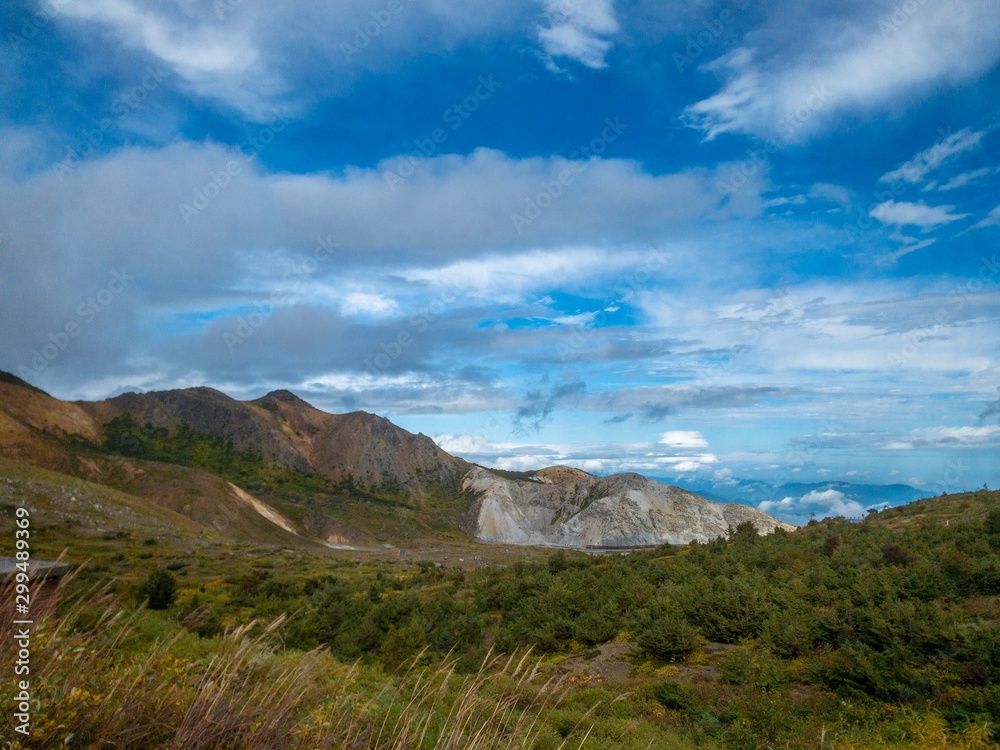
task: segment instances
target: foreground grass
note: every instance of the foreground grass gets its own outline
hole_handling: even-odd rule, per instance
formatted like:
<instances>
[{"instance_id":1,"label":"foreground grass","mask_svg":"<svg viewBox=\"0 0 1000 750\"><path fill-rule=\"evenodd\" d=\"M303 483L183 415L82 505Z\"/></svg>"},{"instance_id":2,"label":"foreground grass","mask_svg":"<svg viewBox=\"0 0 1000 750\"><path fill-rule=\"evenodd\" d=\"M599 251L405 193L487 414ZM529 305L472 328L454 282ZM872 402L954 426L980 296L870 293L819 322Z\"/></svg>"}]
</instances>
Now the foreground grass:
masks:
<instances>
[{"instance_id":1,"label":"foreground grass","mask_svg":"<svg viewBox=\"0 0 1000 750\"><path fill-rule=\"evenodd\" d=\"M6 477L0 460L0 508L31 507L33 556L88 561L65 587L59 620L45 626L32 643L33 736L16 738L5 716L0 748L480 748L698 748L736 750L763 748L995 748L1000 706L1000 495L984 491L926 501L855 524L832 520L763 539L752 536L613 557L512 549L513 559L482 560L482 544L424 560L419 547L404 556L246 543L191 532L185 520L165 511L145 513L136 498L38 470ZM139 585L154 571L174 576L177 599L162 612L136 608ZM615 678L602 679L607 644L618 646ZM1 680L0 705L13 705L13 680ZM9 675L12 652L0 645L0 670ZM0 513L0 534L10 532L7 513ZM527 650L541 658L498 657Z\"/></svg>"},{"instance_id":2,"label":"foreground grass","mask_svg":"<svg viewBox=\"0 0 1000 750\"><path fill-rule=\"evenodd\" d=\"M533 747L547 732L539 715L559 704L566 691L557 680L543 678L534 659L489 656L474 674L457 675L450 659L428 666L413 665L400 676L389 676L375 669L339 663L322 650L282 653L272 637L284 618L262 625L254 621L214 639L199 639L153 612L103 608L112 603L90 592L74 603L58 622L41 630L33 641L32 692L36 705L32 736L7 742L9 748L93 747L98 748L480 748ZM13 662L13 645L0 644L0 660ZM0 695L3 705L13 705L13 694L6 682Z\"/></svg>"},{"instance_id":3,"label":"foreground grass","mask_svg":"<svg viewBox=\"0 0 1000 750\"><path fill-rule=\"evenodd\" d=\"M715 732L682 705L662 700L663 690L626 691L560 675L551 665L525 654L503 657L489 653L474 672L457 671L454 658L429 660L422 654L396 672L361 663L345 664L323 650L285 651L277 637L285 617L267 623L250 622L215 638L199 638L162 613L119 607L111 595L91 588L71 597L59 619L42 627L32 642L33 731L30 737L7 739L2 747L14 750L53 748L104 748L202 750L353 748L359 750L476 750L489 748L592 749L791 747L930 749L944 747L972 750L994 747L983 727L952 733L937 714L901 708L878 711L863 704L840 706L842 720L829 726L800 726L779 743L765 744L758 739L771 723L794 725L794 696L781 692L729 697L736 714L727 730ZM15 698L10 681L3 681L0 704L10 706ZM13 645L0 643L0 664L13 662ZM649 675L655 685L678 668L666 666Z\"/></svg>"}]
</instances>

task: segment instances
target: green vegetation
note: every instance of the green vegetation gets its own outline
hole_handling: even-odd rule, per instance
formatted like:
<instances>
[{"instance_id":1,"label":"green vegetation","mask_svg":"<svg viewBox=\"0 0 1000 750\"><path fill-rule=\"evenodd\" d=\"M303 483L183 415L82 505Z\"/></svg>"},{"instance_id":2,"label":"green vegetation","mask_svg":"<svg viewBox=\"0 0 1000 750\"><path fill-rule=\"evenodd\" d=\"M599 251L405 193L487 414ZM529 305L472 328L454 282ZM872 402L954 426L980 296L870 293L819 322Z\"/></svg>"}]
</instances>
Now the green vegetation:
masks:
<instances>
[{"instance_id":1,"label":"green vegetation","mask_svg":"<svg viewBox=\"0 0 1000 750\"><path fill-rule=\"evenodd\" d=\"M1000 717L1000 493L986 491L936 498L877 514L857 524L835 519L763 538L740 527L715 542L604 557L566 551L512 550L507 566L472 565L472 542L465 562L420 559L419 552L351 553L224 542L187 533L168 516L121 515L127 496L90 497L85 482L57 486L19 477L0 482L0 506L32 505L34 554L53 557L67 544L92 559L67 586L60 629L45 629L36 643L40 733L20 747L70 747L342 747L355 740L358 747L693 748L995 748ZM146 598L167 575L175 582L174 599L163 610L135 609L136 592ZM497 654L519 654L513 662L496 661ZM477 740L470 726L485 728Z\"/></svg>"},{"instance_id":2,"label":"green vegetation","mask_svg":"<svg viewBox=\"0 0 1000 750\"><path fill-rule=\"evenodd\" d=\"M150 610L167 610L176 600L176 578L167 570L155 569L148 577L138 591L139 603L145 603Z\"/></svg>"},{"instance_id":3,"label":"green vegetation","mask_svg":"<svg viewBox=\"0 0 1000 750\"><path fill-rule=\"evenodd\" d=\"M339 490L329 480L316 473L268 465L259 454L235 449L232 441L194 431L186 422L171 430L149 424L140 425L130 413L112 419L105 427L103 448L117 455L202 469L233 482L251 493L270 494L289 501L302 501L320 494L333 494ZM356 493L355 487L348 490Z\"/></svg>"}]
</instances>

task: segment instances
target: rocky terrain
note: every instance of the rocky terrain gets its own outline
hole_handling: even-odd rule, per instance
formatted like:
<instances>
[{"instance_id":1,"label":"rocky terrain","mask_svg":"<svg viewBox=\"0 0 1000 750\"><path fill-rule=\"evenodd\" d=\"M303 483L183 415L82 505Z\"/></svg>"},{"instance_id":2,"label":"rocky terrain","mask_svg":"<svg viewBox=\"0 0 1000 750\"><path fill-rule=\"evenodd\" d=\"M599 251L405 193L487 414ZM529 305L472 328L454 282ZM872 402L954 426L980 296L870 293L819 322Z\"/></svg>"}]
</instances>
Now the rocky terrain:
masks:
<instances>
[{"instance_id":1,"label":"rocky terrain","mask_svg":"<svg viewBox=\"0 0 1000 750\"><path fill-rule=\"evenodd\" d=\"M768 534L779 528L795 529L752 507L711 501L684 490L631 473L599 477L568 467L549 467L524 480L504 478L486 469L476 468L467 474L464 483L478 498L474 510L476 536L484 540L524 545L547 545L571 547L626 547L687 543L693 540L706 541L726 534L728 529L746 521L752 522L760 534Z\"/></svg>"},{"instance_id":2,"label":"rocky terrain","mask_svg":"<svg viewBox=\"0 0 1000 750\"><path fill-rule=\"evenodd\" d=\"M214 389L203 387L141 394L129 393L101 402L78 402L77 406L103 425L115 417L130 413L140 422L170 429L186 422L194 431L233 441L235 449L261 455L268 463L302 471L314 471L336 482L347 480L367 489L392 489L404 494L425 495L434 485L453 484L471 468L466 462L445 452L429 437L401 429L383 417L365 412L332 414L321 411L287 390L274 391L261 398L247 402L238 401Z\"/></svg>"},{"instance_id":3,"label":"rocky terrain","mask_svg":"<svg viewBox=\"0 0 1000 750\"><path fill-rule=\"evenodd\" d=\"M0 376L0 447L7 458L47 468L130 493L226 536L264 538L277 534L332 542L377 541L430 533L469 534L487 542L570 547L629 547L711 540L744 521L752 521L761 534L791 527L749 506L714 502L687 491L634 474L597 477L572 467L556 466L514 478L473 465L442 450L429 436L407 432L380 416L363 412L332 414L321 411L287 390L275 391L253 401L240 401L205 387L139 394L130 392L101 402L64 402L9 375ZM181 429L223 441L242 456L253 456L257 470L245 478L257 488L235 484L225 466L185 463L177 459L116 453L103 443L107 426L123 416L147 430L157 427L165 436ZM299 476L297 491L282 491L281 471Z\"/></svg>"}]
</instances>

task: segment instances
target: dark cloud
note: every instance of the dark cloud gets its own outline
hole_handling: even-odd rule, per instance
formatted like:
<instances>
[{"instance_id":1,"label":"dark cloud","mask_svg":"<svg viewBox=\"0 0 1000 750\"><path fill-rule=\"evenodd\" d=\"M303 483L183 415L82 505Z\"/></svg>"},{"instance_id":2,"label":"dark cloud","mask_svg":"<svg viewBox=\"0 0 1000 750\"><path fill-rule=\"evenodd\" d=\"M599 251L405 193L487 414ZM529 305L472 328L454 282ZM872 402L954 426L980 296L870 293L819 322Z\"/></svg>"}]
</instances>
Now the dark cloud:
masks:
<instances>
[{"instance_id":1,"label":"dark cloud","mask_svg":"<svg viewBox=\"0 0 1000 750\"><path fill-rule=\"evenodd\" d=\"M656 422L660 421L667 416L676 413L677 409L675 406L668 404L651 404L644 405L642 415L644 420L650 422Z\"/></svg>"},{"instance_id":2,"label":"dark cloud","mask_svg":"<svg viewBox=\"0 0 1000 750\"><path fill-rule=\"evenodd\" d=\"M605 424L620 424L624 423L628 421L633 417L633 413L629 411L629 413L618 415L605 420Z\"/></svg>"},{"instance_id":3,"label":"dark cloud","mask_svg":"<svg viewBox=\"0 0 1000 750\"><path fill-rule=\"evenodd\" d=\"M1000 399L996 400L996 401L989 403L983 411L979 414L978 421L981 424L994 417L1000 418ZM998 387L998 393L1000 393L1000 387Z\"/></svg>"},{"instance_id":4,"label":"dark cloud","mask_svg":"<svg viewBox=\"0 0 1000 750\"><path fill-rule=\"evenodd\" d=\"M548 421L556 407L563 401L581 398L586 392L586 385L582 380L558 386L547 392L540 390L536 390L527 394L524 403L517 409L512 417L512 421L516 433L523 434L529 431L537 432Z\"/></svg>"}]
</instances>

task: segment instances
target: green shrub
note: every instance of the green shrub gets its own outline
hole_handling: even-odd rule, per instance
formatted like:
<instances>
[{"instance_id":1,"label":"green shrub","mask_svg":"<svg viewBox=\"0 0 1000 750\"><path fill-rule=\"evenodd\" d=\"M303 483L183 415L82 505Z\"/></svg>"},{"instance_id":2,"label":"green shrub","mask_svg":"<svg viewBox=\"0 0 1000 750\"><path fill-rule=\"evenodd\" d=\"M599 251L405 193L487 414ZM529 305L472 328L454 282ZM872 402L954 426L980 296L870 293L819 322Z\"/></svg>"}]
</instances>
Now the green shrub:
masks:
<instances>
[{"instance_id":1,"label":"green shrub","mask_svg":"<svg viewBox=\"0 0 1000 750\"><path fill-rule=\"evenodd\" d=\"M638 642L641 648L654 657L669 661L683 657L702 646L703 640L698 629L679 617L671 614L663 614L652 619L638 636Z\"/></svg>"},{"instance_id":2,"label":"green shrub","mask_svg":"<svg viewBox=\"0 0 1000 750\"><path fill-rule=\"evenodd\" d=\"M750 687L757 690L770 691L787 681L788 675L780 661L764 646L755 642L739 645L725 655L720 662L720 669L724 680L732 684Z\"/></svg>"},{"instance_id":3,"label":"green shrub","mask_svg":"<svg viewBox=\"0 0 1000 750\"><path fill-rule=\"evenodd\" d=\"M688 685L669 680L664 680L653 687L650 691L650 697L659 703L665 708L686 713L692 711L696 706L697 702L694 690Z\"/></svg>"},{"instance_id":4,"label":"green shrub","mask_svg":"<svg viewBox=\"0 0 1000 750\"><path fill-rule=\"evenodd\" d=\"M157 569L151 572L138 591L140 602L146 602L149 609L156 610L166 610L174 603L176 596L176 579L168 570Z\"/></svg>"}]
</instances>

